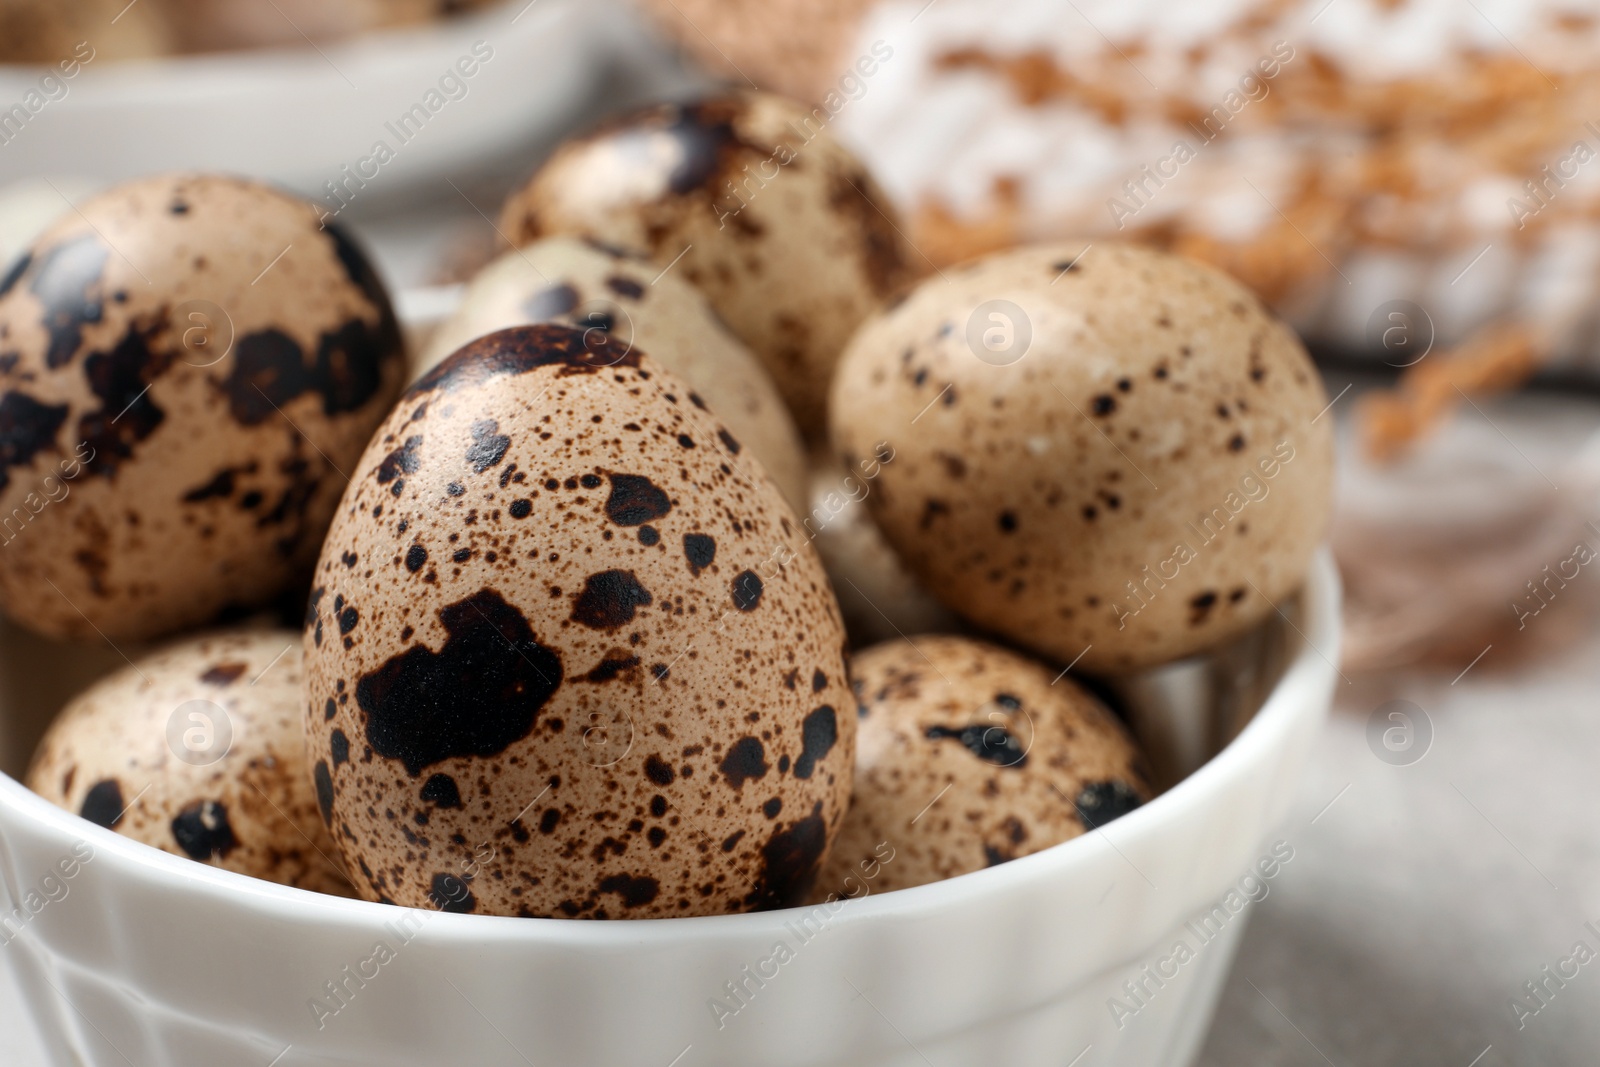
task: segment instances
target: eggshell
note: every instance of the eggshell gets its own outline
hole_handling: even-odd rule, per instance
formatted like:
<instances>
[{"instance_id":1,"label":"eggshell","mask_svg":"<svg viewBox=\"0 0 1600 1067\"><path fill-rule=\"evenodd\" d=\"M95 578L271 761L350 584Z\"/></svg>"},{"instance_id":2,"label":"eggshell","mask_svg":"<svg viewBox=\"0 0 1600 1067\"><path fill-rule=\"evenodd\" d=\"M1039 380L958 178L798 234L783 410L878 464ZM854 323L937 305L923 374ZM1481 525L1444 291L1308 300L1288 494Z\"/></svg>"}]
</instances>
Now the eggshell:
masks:
<instances>
[{"instance_id":1,"label":"eggshell","mask_svg":"<svg viewBox=\"0 0 1600 1067\"><path fill-rule=\"evenodd\" d=\"M148 639L265 603L307 576L348 471L402 385L404 366L398 331L383 285L357 246L333 224L321 229L313 206L261 185L227 178L179 175L144 179L94 197L50 227L0 281L0 593L7 614L35 631L56 637Z\"/></svg>"},{"instance_id":2,"label":"eggshell","mask_svg":"<svg viewBox=\"0 0 1600 1067\"><path fill-rule=\"evenodd\" d=\"M889 202L860 162L831 136L829 112L765 93L741 90L687 104L662 105L622 118L567 144L504 207L500 229L518 244L553 233L577 234L643 252L700 288L731 328L763 361L805 433L822 433L829 379L840 351L858 324L910 276L899 225Z\"/></svg>"},{"instance_id":3,"label":"eggshell","mask_svg":"<svg viewBox=\"0 0 1600 1067\"><path fill-rule=\"evenodd\" d=\"M911 887L994 866L1066 841L1132 810L1152 796L1143 758L1117 718L1074 682L1021 655L978 640L938 635L894 640L859 652L850 663L860 714L854 799L816 892L844 898Z\"/></svg>"},{"instance_id":4,"label":"eggshell","mask_svg":"<svg viewBox=\"0 0 1600 1067\"><path fill-rule=\"evenodd\" d=\"M865 502L885 458L892 463L892 450L862 460L858 469L846 469L830 455L819 457L811 473L811 508L802 518L802 526L812 537L836 593L847 630L856 648L912 633L947 632L962 629L962 621L927 591L906 567L878 529Z\"/></svg>"},{"instance_id":5,"label":"eggshell","mask_svg":"<svg viewBox=\"0 0 1600 1067\"><path fill-rule=\"evenodd\" d=\"M286 885L344 895L351 893L321 819L304 761L301 637L291 630L215 631L192 637L145 656L88 688L64 708L39 745L27 775L27 785L46 799L93 822L170 853Z\"/></svg>"},{"instance_id":6,"label":"eggshell","mask_svg":"<svg viewBox=\"0 0 1600 1067\"><path fill-rule=\"evenodd\" d=\"M363 895L404 905L508 915L594 917L697 915L786 906L804 898L847 806L855 738L838 611L822 569L773 483L722 423L700 409L688 387L641 351L604 335L551 324L504 330L476 340L425 375L409 390L356 467L319 564L305 631L309 757L324 809ZM348 763L329 743L349 739Z\"/></svg>"},{"instance_id":7,"label":"eggshell","mask_svg":"<svg viewBox=\"0 0 1600 1067\"><path fill-rule=\"evenodd\" d=\"M1239 284L1210 268L1179 257L1123 244L1027 247L979 260L923 285L898 306L863 327L842 359L833 390L833 441L848 465L887 438L897 453L867 500L880 529L927 588L970 621L1048 657L1101 672L1177 659L1239 634L1269 616L1301 583L1329 519L1333 465L1332 420L1319 417L1328 403L1318 375L1294 333Z\"/></svg>"},{"instance_id":8,"label":"eggshell","mask_svg":"<svg viewBox=\"0 0 1600 1067\"><path fill-rule=\"evenodd\" d=\"M456 313L438 329L411 368L415 377L473 339L498 329L536 322L556 322L609 332L626 344L637 344L701 395L707 405L766 467L796 512L806 507L806 465L797 430L768 374L745 346L728 331L697 290L671 272L665 274L641 258L568 237L544 239L500 257L473 278Z\"/></svg>"}]
</instances>

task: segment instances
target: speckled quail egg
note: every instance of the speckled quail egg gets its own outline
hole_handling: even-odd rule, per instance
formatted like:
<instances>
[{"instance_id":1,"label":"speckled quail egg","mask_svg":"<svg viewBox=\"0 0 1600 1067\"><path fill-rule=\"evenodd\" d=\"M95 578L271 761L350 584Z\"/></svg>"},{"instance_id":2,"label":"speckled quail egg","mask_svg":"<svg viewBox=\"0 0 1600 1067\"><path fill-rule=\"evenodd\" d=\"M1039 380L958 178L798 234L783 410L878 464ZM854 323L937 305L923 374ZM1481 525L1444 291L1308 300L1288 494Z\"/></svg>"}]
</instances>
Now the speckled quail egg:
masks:
<instances>
[{"instance_id":1,"label":"speckled quail egg","mask_svg":"<svg viewBox=\"0 0 1600 1067\"><path fill-rule=\"evenodd\" d=\"M147 639L265 603L308 575L349 469L402 386L405 359L385 289L364 255L337 226L320 227L312 205L258 184L228 178L180 175L142 179L90 199L47 230L0 281L0 591L6 613L30 628L51 636Z\"/></svg>"},{"instance_id":2,"label":"speckled quail egg","mask_svg":"<svg viewBox=\"0 0 1600 1067\"><path fill-rule=\"evenodd\" d=\"M344 895L351 893L337 861L338 854L322 823L304 759L301 636L292 630L215 631L192 637L145 656L91 686L65 707L40 743L27 775L27 785L46 799L93 822L173 854L291 886Z\"/></svg>"},{"instance_id":3,"label":"speckled quail egg","mask_svg":"<svg viewBox=\"0 0 1600 1067\"><path fill-rule=\"evenodd\" d=\"M815 892L848 897L919 885L982 869L1048 848L1127 813L1152 796L1143 757L1117 718L1081 687L1029 658L981 641L957 636L935 635L889 641L855 654L850 665L859 707L856 775L851 808Z\"/></svg>"},{"instance_id":4,"label":"speckled quail egg","mask_svg":"<svg viewBox=\"0 0 1600 1067\"><path fill-rule=\"evenodd\" d=\"M847 630L855 646L861 647L908 633L960 631L962 623L918 582L891 548L873 520L865 502L884 463L894 461L893 447L884 442L884 448L860 460L856 468L846 469L829 452L816 456L811 475L811 507L802 518L802 526L812 538L833 585Z\"/></svg>"},{"instance_id":5,"label":"speckled quail egg","mask_svg":"<svg viewBox=\"0 0 1600 1067\"><path fill-rule=\"evenodd\" d=\"M775 486L725 425L701 409L685 384L642 352L602 333L549 324L506 329L471 342L412 385L356 466L319 562L305 629L309 761L325 813L363 895L404 905L522 916L659 917L775 908L799 902L811 885L848 803L856 728L843 660L843 628L825 574Z\"/></svg>"},{"instance_id":6,"label":"speckled quail egg","mask_svg":"<svg viewBox=\"0 0 1600 1067\"><path fill-rule=\"evenodd\" d=\"M1331 420L1317 418L1327 402L1320 379L1295 334L1243 287L1218 271L1176 256L1124 245L1098 243L1092 246L1029 247L975 261L923 286L858 332L842 360L832 391L832 440L848 465L887 438L896 452L867 502L886 537L927 588L967 619L1041 654L1098 671L1116 671L1175 659L1237 635L1269 615L1301 583L1329 520L1333 463Z\"/></svg>"},{"instance_id":7,"label":"speckled quail egg","mask_svg":"<svg viewBox=\"0 0 1600 1067\"><path fill-rule=\"evenodd\" d=\"M697 290L672 273L664 274L641 258L573 238L558 237L541 240L500 257L473 278L456 313L438 329L413 365L413 375L426 371L472 339L501 328L536 322L555 322L609 332L626 344L637 344L696 391L710 409L768 470L796 512L805 508L806 464L798 433L768 374L744 345L727 330Z\"/></svg>"},{"instance_id":8,"label":"speckled quail egg","mask_svg":"<svg viewBox=\"0 0 1600 1067\"><path fill-rule=\"evenodd\" d=\"M907 259L890 204L860 162L831 136L828 113L770 94L742 90L688 104L662 105L628 116L564 146L504 208L500 229L519 245L543 234L575 233L647 253L663 268L670 267L705 292L713 307L764 362L806 434L821 434L829 378L841 350L858 324L908 278Z\"/></svg>"}]
</instances>

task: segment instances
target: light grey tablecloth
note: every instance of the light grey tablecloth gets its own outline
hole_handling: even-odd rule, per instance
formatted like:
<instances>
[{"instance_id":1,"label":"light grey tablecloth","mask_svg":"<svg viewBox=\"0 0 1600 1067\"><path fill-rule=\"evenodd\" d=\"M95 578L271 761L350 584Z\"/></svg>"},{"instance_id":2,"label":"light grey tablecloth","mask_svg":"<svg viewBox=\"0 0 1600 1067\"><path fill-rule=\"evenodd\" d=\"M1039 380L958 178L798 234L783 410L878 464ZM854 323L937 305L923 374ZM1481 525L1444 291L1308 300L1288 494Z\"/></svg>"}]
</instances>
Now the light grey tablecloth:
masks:
<instances>
[{"instance_id":1,"label":"light grey tablecloth","mask_svg":"<svg viewBox=\"0 0 1600 1067\"><path fill-rule=\"evenodd\" d=\"M1440 668L1353 677L1342 689L1291 819L1281 831L1297 853L1252 918L1201 1062L1206 1067L1318 1065L1486 1067L1600 1064L1600 706L1600 624L1589 607L1580 617L1530 619L1527 629L1504 636L1474 664L1471 652ZM1456 491L1488 497L1508 469L1544 486L1600 427L1600 404L1591 399L1534 395L1466 408L1432 447L1467 470L1480 469L1485 447L1507 464L1480 482L1466 473ZM1394 766L1377 757L1366 732L1374 711L1395 698L1423 708L1433 734L1426 755L1410 765ZM1595 589L1569 588L1560 595L1592 602ZM1571 960L1580 940L1595 957L1585 965ZM1505 608L1520 592L1521 576L1507 583ZM1524 986L1544 982L1544 1007ZM1586 568L1576 582L1600 583ZM1330 396L1348 379L1330 377Z\"/></svg>"}]
</instances>

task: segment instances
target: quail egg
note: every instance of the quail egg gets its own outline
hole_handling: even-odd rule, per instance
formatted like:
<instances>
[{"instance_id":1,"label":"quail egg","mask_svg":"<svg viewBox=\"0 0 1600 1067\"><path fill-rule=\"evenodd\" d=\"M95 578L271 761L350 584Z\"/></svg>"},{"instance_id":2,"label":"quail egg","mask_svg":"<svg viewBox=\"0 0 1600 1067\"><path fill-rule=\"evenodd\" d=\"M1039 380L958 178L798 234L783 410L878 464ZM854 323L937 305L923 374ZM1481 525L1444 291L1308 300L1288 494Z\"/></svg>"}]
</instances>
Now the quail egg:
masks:
<instances>
[{"instance_id":1,"label":"quail egg","mask_svg":"<svg viewBox=\"0 0 1600 1067\"><path fill-rule=\"evenodd\" d=\"M645 253L700 288L730 327L763 361L806 434L821 434L829 379L840 352L858 324L909 277L907 258L893 208L861 163L831 136L828 113L772 94L741 90L687 104L661 105L623 118L564 146L503 209L501 230L519 245L545 234L579 234Z\"/></svg>"},{"instance_id":2,"label":"quail egg","mask_svg":"<svg viewBox=\"0 0 1600 1067\"><path fill-rule=\"evenodd\" d=\"M909 633L960 631L961 621L923 587L900 560L876 526L865 503L884 464L894 460L892 448L885 442L882 449L860 460L854 469L845 469L831 455L818 458L811 472L811 508L802 518L802 526L812 538L835 589L848 633L857 648Z\"/></svg>"},{"instance_id":3,"label":"quail egg","mask_svg":"<svg viewBox=\"0 0 1600 1067\"><path fill-rule=\"evenodd\" d=\"M699 915L789 906L805 898L848 804L855 729L838 609L822 568L779 493L727 426L703 410L686 384L642 351L604 333L548 323L503 330L472 341L413 384L356 465L320 558L306 621L308 761L324 813L365 897L481 914L594 918Z\"/></svg>"},{"instance_id":4,"label":"quail egg","mask_svg":"<svg viewBox=\"0 0 1600 1067\"><path fill-rule=\"evenodd\" d=\"M884 535L926 587L967 620L1045 656L1096 671L1118 671L1174 660L1240 634L1264 619L1304 581L1312 554L1325 535L1332 505L1333 432L1321 381L1297 336L1244 287L1216 270L1173 255L1123 244L1017 248L950 270L862 328L843 357L832 389L833 442L848 466L888 439L896 452L867 501Z\"/></svg>"},{"instance_id":5,"label":"quail egg","mask_svg":"<svg viewBox=\"0 0 1600 1067\"><path fill-rule=\"evenodd\" d=\"M638 257L572 238L554 236L501 256L473 278L456 313L437 330L413 366L414 376L432 367L465 343L494 330L526 323L549 321L609 332L627 344L637 344L696 390L708 406L763 464L797 512L805 507L805 457L792 420L765 369L727 329L697 291L673 273L664 273Z\"/></svg>"},{"instance_id":6,"label":"quail egg","mask_svg":"<svg viewBox=\"0 0 1600 1067\"><path fill-rule=\"evenodd\" d=\"M351 893L321 818L304 759L300 634L290 630L214 631L191 637L143 657L95 684L68 703L42 740L27 774L27 785L48 800L95 823L170 853L290 886L343 895Z\"/></svg>"},{"instance_id":7,"label":"quail egg","mask_svg":"<svg viewBox=\"0 0 1600 1067\"><path fill-rule=\"evenodd\" d=\"M48 636L142 641L263 605L307 577L349 469L402 386L404 355L387 295L368 259L336 225L322 226L312 205L262 185L229 178L181 174L139 180L94 197L47 229L0 281L0 599L15 621Z\"/></svg>"},{"instance_id":8,"label":"quail egg","mask_svg":"<svg viewBox=\"0 0 1600 1067\"><path fill-rule=\"evenodd\" d=\"M1079 685L1023 655L966 637L938 635L894 640L859 652L850 661L859 714L855 792L843 829L815 890L843 897L906 888L993 866L1059 844L1131 811L1152 796L1143 757L1117 718Z\"/></svg>"}]
</instances>

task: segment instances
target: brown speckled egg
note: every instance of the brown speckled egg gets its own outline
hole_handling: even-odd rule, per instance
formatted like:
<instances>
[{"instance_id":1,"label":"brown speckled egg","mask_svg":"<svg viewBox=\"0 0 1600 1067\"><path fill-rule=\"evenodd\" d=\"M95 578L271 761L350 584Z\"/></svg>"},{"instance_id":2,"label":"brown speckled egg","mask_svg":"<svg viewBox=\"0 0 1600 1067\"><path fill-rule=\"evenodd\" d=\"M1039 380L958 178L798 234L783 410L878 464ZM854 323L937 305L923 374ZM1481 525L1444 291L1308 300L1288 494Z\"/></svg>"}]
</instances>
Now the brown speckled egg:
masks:
<instances>
[{"instance_id":1,"label":"brown speckled egg","mask_svg":"<svg viewBox=\"0 0 1600 1067\"><path fill-rule=\"evenodd\" d=\"M859 708L856 775L852 805L815 892L858 897L864 884L874 893L929 883L1002 863L1058 844L1125 814L1152 796L1144 759L1117 718L1082 688L1028 657L966 637L934 635L890 641L857 653L850 662Z\"/></svg>"},{"instance_id":2,"label":"brown speckled egg","mask_svg":"<svg viewBox=\"0 0 1600 1067\"><path fill-rule=\"evenodd\" d=\"M401 387L405 360L385 289L364 255L338 228L321 228L312 205L249 181L203 176L162 176L127 184L87 201L49 228L0 281L0 596L15 621L50 636L146 639L265 603L305 577L354 461Z\"/></svg>"},{"instance_id":3,"label":"brown speckled egg","mask_svg":"<svg viewBox=\"0 0 1600 1067\"><path fill-rule=\"evenodd\" d=\"M1332 489L1332 419L1318 418L1328 398L1298 337L1235 280L1190 260L1133 246L1102 244L1022 248L976 261L921 286L902 303L862 328L844 355L833 387L832 434L847 464L888 439L897 453L867 500L884 534L927 588L966 619L1046 656L1102 672L1155 664L1200 650L1251 628L1300 585L1328 524Z\"/></svg>"},{"instance_id":4,"label":"brown speckled egg","mask_svg":"<svg viewBox=\"0 0 1600 1067\"><path fill-rule=\"evenodd\" d=\"M411 387L356 466L319 563L305 630L309 759L326 814L363 895L400 904L507 915L602 918L698 915L796 904L810 887L848 803L856 728L843 660L843 630L826 576L774 484L721 422L699 408L685 384L634 346L558 324L505 329L470 343ZM347 764L329 743L336 735L351 741Z\"/></svg>"},{"instance_id":5,"label":"brown speckled egg","mask_svg":"<svg viewBox=\"0 0 1600 1067\"><path fill-rule=\"evenodd\" d=\"M304 759L302 695L303 675L299 633L284 630L216 631L192 637L145 656L88 688L65 707L41 742L27 774L27 785L46 799L93 822L173 854L291 886L344 895L351 892L338 864L338 854L322 823Z\"/></svg>"},{"instance_id":6,"label":"brown speckled egg","mask_svg":"<svg viewBox=\"0 0 1600 1067\"><path fill-rule=\"evenodd\" d=\"M829 379L840 352L858 324L908 277L907 258L890 203L859 161L831 137L827 114L778 96L742 90L684 105L662 105L623 118L564 146L504 208L500 229L519 245L543 234L574 233L646 253L702 290L730 327L765 363L804 432L821 434Z\"/></svg>"},{"instance_id":7,"label":"brown speckled egg","mask_svg":"<svg viewBox=\"0 0 1600 1067\"><path fill-rule=\"evenodd\" d=\"M926 590L901 561L877 527L865 503L885 462L893 462L893 449L888 447L861 460L855 468L845 469L829 454L818 457L812 470L810 510L802 517L802 525L812 538L837 595L845 625L855 648L911 633L959 631L963 626L959 619Z\"/></svg>"},{"instance_id":8,"label":"brown speckled egg","mask_svg":"<svg viewBox=\"0 0 1600 1067\"><path fill-rule=\"evenodd\" d=\"M642 258L569 237L544 239L500 257L473 278L456 313L436 331L412 367L413 376L421 374L471 340L500 328L539 322L556 322L609 333L626 344L637 344L696 391L708 407L764 465L797 512L805 508L806 465L797 430L769 375L743 344L729 332L698 291L672 272L665 274Z\"/></svg>"}]
</instances>

